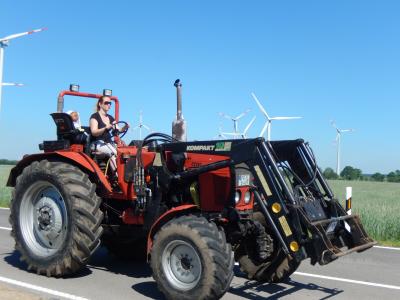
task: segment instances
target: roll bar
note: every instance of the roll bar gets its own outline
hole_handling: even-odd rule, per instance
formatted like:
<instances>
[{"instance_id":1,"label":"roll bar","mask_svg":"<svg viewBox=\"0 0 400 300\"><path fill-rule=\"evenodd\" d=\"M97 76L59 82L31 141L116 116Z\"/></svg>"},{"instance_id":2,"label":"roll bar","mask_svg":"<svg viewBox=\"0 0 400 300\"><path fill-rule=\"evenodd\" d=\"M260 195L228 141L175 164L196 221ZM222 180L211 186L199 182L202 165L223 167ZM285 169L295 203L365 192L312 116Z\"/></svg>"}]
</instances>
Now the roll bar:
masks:
<instances>
[{"instance_id":1,"label":"roll bar","mask_svg":"<svg viewBox=\"0 0 400 300\"><path fill-rule=\"evenodd\" d=\"M97 99L104 95L99 94L95 94L82 92L75 92L67 90L64 90L59 93L57 100L57 112L63 112L64 106L64 97L65 95L89 98L95 98ZM109 96L112 101L114 101L115 105L115 115L114 117L117 122L119 121L119 102L118 97L114 96Z\"/></svg>"}]
</instances>

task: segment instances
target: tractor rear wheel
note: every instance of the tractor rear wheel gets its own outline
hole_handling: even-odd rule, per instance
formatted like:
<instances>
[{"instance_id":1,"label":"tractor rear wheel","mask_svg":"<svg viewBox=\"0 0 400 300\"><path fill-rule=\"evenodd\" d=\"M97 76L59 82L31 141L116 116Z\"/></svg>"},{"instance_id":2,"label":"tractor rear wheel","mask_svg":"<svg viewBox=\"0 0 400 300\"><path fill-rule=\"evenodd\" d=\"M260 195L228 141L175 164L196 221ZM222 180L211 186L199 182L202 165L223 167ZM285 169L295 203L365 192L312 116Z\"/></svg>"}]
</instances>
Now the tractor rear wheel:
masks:
<instances>
[{"instance_id":1,"label":"tractor rear wheel","mask_svg":"<svg viewBox=\"0 0 400 300\"><path fill-rule=\"evenodd\" d=\"M161 292L165 295L167 299L217 299L223 296L229 287L233 277L233 268L234 262L233 255L230 244L227 243L225 235L223 231L218 229L216 225L202 217L192 216L184 216L172 220L163 226L157 234L156 234L151 252L151 265L153 272L153 276Z\"/></svg>"},{"instance_id":2,"label":"tractor rear wheel","mask_svg":"<svg viewBox=\"0 0 400 300\"><path fill-rule=\"evenodd\" d=\"M15 248L21 253L21 259L27 263L29 269L38 273L56 277L73 274L85 266L90 257L100 244L100 238L102 231L101 223L103 218L103 213L99 208L101 200L96 194L96 187L89 179L87 175L78 168L63 162L51 162L47 160L34 162L25 168L16 181L16 185L12 195L10 221L12 228L11 233L15 240Z\"/></svg>"}]
</instances>

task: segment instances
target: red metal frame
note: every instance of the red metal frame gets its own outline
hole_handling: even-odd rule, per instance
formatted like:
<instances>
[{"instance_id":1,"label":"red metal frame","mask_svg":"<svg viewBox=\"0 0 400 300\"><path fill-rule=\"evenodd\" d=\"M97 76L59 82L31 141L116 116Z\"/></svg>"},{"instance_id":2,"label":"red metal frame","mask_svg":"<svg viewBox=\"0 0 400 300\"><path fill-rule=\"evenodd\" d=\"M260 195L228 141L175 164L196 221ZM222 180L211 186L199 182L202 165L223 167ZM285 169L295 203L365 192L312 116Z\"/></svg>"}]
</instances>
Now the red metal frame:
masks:
<instances>
[{"instance_id":1,"label":"red metal frame","mask_svg":"<svg viewBox=\"0 0 400 300\"><path fill-rule=\"evenodd\" d=\"M96 94L81 92L75 92L67 90L65 90L60 92L58 97L59 99L64 97L65 95L72 96L82 97L89 98L96 98L98 99L105 95L100 94ZM119 102L118 97L114 96L109 96L111 100L115 102L115 115L114 117L117 122L119 121Z\"/></svg>"}]
</instances>

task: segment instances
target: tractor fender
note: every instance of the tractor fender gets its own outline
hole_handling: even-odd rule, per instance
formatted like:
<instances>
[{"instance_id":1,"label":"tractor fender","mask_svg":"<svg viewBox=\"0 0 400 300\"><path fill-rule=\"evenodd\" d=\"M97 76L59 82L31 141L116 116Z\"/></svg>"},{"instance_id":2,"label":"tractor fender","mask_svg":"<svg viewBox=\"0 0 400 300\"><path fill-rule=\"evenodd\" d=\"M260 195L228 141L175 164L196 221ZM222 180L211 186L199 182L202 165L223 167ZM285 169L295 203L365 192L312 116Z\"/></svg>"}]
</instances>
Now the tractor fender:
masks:
<instances>
[{"instance_id":1,"label":"tractor fender","mask_svg":"<svg viewBox=\"0 0 400 300\"><path fill-rule=\"evenodd\" d=\"M42 153L24 156L24 157L11 171L7 182L7 186L14 187L16 183L16 179L22 172L24 168L33 162L42 160L47 159L56 159L65 161L71 163L76 166L80 168L90 172L101 184L108 192L112 192L111 186L106 177L98 166L90 157L85 154L80 152L66 151L56 151L49 153Z\"/></svg>"},{"instance_id":2,"label":"tractor fender","mask_svg":"<svg viewBox=\"0 0 400 300\"><path fill-rule=\"evenodd\" d=\"M182 215L189 212L198 212L199 210L198 206L197 206L193 204L187 204L179 206L178 206L171 209L167 211L158 218L153 224L149 232L147 242L147 256L149 259L149 254L152 248L153 243L153 239L155 235L161 227L169 221L171 220L178 215Z\"/></svg>"}]
</instances>

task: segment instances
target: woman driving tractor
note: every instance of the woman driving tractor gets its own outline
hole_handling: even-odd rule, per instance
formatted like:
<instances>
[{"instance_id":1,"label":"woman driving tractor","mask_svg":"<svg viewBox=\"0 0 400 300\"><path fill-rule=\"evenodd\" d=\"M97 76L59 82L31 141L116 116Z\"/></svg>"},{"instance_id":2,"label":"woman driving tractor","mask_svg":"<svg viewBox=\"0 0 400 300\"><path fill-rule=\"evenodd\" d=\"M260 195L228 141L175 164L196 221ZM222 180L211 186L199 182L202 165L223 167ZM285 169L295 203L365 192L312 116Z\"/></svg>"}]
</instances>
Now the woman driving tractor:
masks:
<instances>
[{"instance_id":1,"label":"woman driving tractor","mask_svg":"<svg viewBox=\"0 0 400 300\"><path fill-rule=\"evenodd\" d=\"M115 175L116 165L116 157L117 151L115 145L112 140L112 129L116 129L120 132L124 132L129 128L129 124L125 124L122 128L118 128L117 124L112 116L108 114L112 104L111 98L107 96L103 96L98 99L97 106L97 112L91 115L90 120L90 128L93 142L98 152L103 153L110 157L110 161L112 170Z\"/></svg>"}]
</instances>

